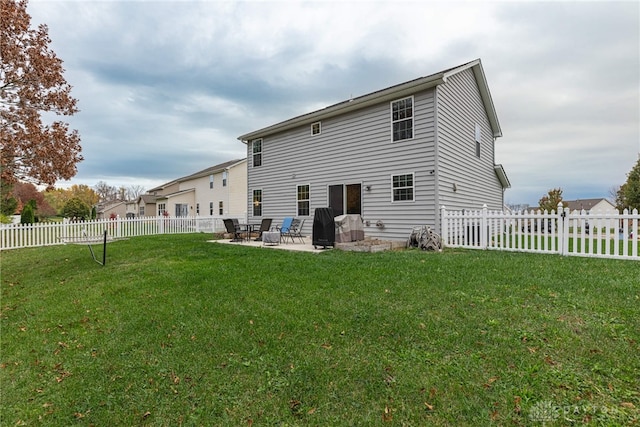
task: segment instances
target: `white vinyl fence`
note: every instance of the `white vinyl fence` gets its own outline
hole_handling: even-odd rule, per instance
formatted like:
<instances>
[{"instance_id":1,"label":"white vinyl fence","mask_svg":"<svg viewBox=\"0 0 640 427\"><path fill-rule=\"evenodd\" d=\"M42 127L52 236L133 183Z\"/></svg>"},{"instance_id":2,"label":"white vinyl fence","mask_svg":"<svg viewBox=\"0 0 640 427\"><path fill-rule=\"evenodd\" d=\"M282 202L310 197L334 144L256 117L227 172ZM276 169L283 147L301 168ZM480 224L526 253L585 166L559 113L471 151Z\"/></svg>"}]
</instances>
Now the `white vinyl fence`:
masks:
<instances>
[{"instance_id":1,"label":"white vinyl fence","mask_svg":"<svg viewBox=\"0 0 640 427\"><path fill-rule=\"evenodd\" d=\"M0 225L0 250L33 247L57 245L67 243L79 243L100 240L106 230L109 239L113 239L160 234L175 234L205 232L209 233L224 232L225 228L222 218L212 217L159 217L120 218L73 222L66 219L61 223L47 223Z\"/></svg>"},{"instance_id":2,"label":"white vinyl fence","mask_svg":"<svg viewBox=\"0 0 640 427\"><path fill-rule=\"evenodd\" d=\"M639 249L639 227L640 216L636 208L631 213L626 210L621 213L578 212L570 213L569 209L559 205L557 212L528 211L513 213L498 211L490 211L485 207L477 211L449 211L443 206L441 210L443 245L453 247L547 253L578 256L640 260Z\"/></svg>"}]
</instances>

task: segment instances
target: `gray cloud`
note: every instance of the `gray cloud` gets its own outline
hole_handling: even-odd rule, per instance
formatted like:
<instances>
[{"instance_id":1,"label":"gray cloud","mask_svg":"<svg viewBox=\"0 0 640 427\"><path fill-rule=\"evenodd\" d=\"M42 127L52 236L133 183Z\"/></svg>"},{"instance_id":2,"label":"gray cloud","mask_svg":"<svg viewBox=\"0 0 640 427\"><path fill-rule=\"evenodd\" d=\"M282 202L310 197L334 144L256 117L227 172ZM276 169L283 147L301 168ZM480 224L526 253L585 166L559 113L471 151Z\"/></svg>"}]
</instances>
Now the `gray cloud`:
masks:
<instances>
[{"instance_id":1,"label":"gray cloud","mask_svg":"<svg viewBox=\"0 0 640 427\"><path fill-rule=\"evenodd\" d=\"M94 184L101 179L112 185L144 184L150 187L245 154L245 146L236 139L241 134L348 99L479 58L483 63L504 135L497 141L496 160L504 165L513 186L505 196L510 203L534 203L551 188L562 187L566 198L607 197L610 187L622 184L640 152L640 6L634 2L505 2L501 3L377 2L246 2L188 1L128 2L31 1L28 8L34 24L47 23L57 56L63 59L67 77L82 111L68 122L81 133L85 161L79 165L79 173L70 183Z\"/></svg>"}]
</instances>

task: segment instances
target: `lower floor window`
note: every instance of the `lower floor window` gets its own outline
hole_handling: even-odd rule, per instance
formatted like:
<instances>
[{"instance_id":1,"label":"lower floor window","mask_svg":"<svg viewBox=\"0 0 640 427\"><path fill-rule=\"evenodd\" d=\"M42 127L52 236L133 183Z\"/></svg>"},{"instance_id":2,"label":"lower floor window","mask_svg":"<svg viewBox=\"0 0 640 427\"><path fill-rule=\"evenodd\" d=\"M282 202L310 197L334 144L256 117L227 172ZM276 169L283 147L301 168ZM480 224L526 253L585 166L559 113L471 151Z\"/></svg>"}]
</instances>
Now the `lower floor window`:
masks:
<instances>
[{"instance_id":1,"label":"lower floor window","mask_svg":"<svg viewBox=\"0 0 640 427\"><path fill-rule=\"evenodd\" d=\"M393 201L414 201L414 174L405 174L403 175L394 175L392 178Z\"/></svg>"},{"instance_id":2,"label":"lower floor window","mask_svg":"<svg viewBox=\"0 0 640 427\"><path fill-rule=\"evenodd\" d=\"M297 216L309 216L310 212L310 206L309 202L310 196L309 185L298 185L297 188Z\"/></svg>"},{"instance_id":3,"label":"lower floor window","mask_svg":"<svg viewBox=\"0 0 640 427\"><path fill-rule=\"evenodd\" d=\"M214 204L215 203L211 202L209 204L209 211L210 209L209 215L212 216L214 215Z\"/></svg>"},{"instance_id":4,"label":"lower floor window","mask_svg":"<svg viewBox=\"0 0 640 427\"><path fill-rule=\"evenodd\" d=\"M262 216L262 190L253 190L252 207L253 205L253 216Z\"/></svg>"},{"instance_id":5,"label":"lower floor window","mask_svg":"<svg viewBox=\"0 0 640 427\"><path fill-rule=\"evenodd\" d=\"M222 216L224 214L223 201L219 201L219 215Z\"/></svg>"}]
</instances>

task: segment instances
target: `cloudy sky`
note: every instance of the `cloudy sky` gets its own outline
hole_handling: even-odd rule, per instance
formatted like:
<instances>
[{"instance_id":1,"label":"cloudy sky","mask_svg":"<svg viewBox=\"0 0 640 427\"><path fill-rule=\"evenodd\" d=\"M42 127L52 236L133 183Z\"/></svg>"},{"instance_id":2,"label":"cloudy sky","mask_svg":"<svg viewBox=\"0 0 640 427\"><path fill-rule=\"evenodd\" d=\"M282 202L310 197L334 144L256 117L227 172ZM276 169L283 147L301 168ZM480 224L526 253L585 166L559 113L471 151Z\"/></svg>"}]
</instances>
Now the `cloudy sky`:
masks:
<instances>
[{"instance_id":1,"label":"cloudy sky","mask_svg":"<svg viewBox=\"0 0 640 427\"><path fill-rule=\"evenodd\" d=\"M59 187L103 181L112 186L142 185L146 189L222 162L245 156L245 146L236 138L242 134L355 97L481 58L504 136L496 142L496 162L503 164L513 187L506 192L506 202L535 204L551 188L562 187L564 199L609 197L611 188L621 185L640 155L640 7L638 2L551 2L315 1L83 1L31 0L27 8L33 25L48 24L53 49L64 62L65 74L82 111L67 121L81 133L84 159L74 180L58 183Z\"/></svg>"}]
</instances>

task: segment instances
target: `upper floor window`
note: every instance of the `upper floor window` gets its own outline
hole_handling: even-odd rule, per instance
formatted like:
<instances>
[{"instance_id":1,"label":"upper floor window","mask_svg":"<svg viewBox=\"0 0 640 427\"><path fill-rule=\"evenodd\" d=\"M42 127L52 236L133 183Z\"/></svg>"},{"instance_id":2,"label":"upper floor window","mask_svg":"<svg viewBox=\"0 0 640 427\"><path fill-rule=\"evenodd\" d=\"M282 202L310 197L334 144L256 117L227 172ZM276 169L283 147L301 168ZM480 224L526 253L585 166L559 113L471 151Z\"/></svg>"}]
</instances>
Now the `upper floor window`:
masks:
<instances>
[{"instance_id":1,"label":"upper floor window","mask_svg":"<svg viewBox=\"0 0 640 427\"><path fill-rule=\"evenodd\" d=\"M261 166L262 162L262 139L257 139L252 142L253 165L253 167L256 167Z\"/></svg>"},{"instance_id":2,"label":"upper floor window","mask_svg":"<svg viewBox=\"0 0 640 427\"><path fill-rule=\"evenodd\" d=\"M481 135L481 128L479 124L475 124L475 152L477 157L480 157Z\"/></svg>"},{"instance_id":3,"label":"upper floor window","mask_svg":"<svg viewBox=\"0 0 640 427\"><path fill-rule=\"evenodd\" d=\"M223 187L226 187L227 185L227 171L223 171L222 176L222 183Z\"/></svg>"},{"instance_id":4,"label":"upper floor window","mask_svg":"<svg viewBox=\"0 0 640 427\"><path fill-rule=\"evenodd\" d=\"M252 200L253 210L253 216L262 216L262 190L253 190L253 196Z\"/></svg>"},{"instance_id":5,"label":"upper floor window","mask_svg":"<svg viewBox=\"0 0 640 427\"><path fill-rule=\"evenodd\" d=\"M393 201L414 201L414 176L412 172L411 174L397 175L392 176Z\"/></svg>"},{"instance_id":6,"label":"upper floor window","mask_svg":"<svg viewBox=\"0 0 640 427\"><path fill-rule=\"evenodd\" d=\"M409 97L391 103L392 117L392 134L394 142L413 138L413 97Z\"/></svg>"},{"instance_id":7,"label":"upper floor window","mask_svg":"<svg viewBox=\"0 0 640 427\"><path fill-rule=\"evenodd\" d=\"M311 134L313 135L317 135L321 133L321 122L316 122L311 125Z\"/></svg>"},{"instance_id":8,"label":"upper floor window","mask_svg":"<svg viewBox=\"0 0 640 427\"><path fill-rule=\"evenodd\" d=\"M209 188L212 189L214 184L214 175L212 175L214 174L210 175L209 180Z\"/></svg>"},{"instance_id":9,"label":"upper floor window","mask_svg":"<svg viewBox=\"0 0 640 427\"><path fill-rule=\"evenodd\" d=\"M297 216L309 216L310 212L310 194L309 185L298 185L297 188Z\"/></svg>"}]
</instances>

